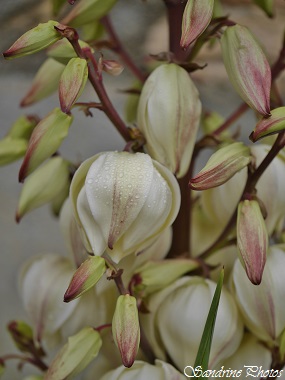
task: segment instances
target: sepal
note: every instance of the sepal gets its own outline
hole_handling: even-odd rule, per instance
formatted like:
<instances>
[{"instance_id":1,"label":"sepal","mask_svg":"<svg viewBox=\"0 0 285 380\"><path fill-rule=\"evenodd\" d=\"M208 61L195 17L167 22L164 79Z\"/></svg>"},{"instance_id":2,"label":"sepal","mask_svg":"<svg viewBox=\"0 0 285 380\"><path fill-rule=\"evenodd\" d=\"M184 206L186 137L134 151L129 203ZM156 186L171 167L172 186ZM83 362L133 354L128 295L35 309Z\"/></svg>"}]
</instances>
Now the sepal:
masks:
<instances>
[{"instance_id":1,"label":"sepal","mask_svg":"<svg viewBox=\"0 0 285 380\"><path fill-rule=\"evenodd\" d=\"M280 107L271 111L271 116L262 118L257 124L254 130L249 137L251 141L255 142L260 139L267 136L283 131L285 128L285 107Z\"/></svg>"}]
</instances>

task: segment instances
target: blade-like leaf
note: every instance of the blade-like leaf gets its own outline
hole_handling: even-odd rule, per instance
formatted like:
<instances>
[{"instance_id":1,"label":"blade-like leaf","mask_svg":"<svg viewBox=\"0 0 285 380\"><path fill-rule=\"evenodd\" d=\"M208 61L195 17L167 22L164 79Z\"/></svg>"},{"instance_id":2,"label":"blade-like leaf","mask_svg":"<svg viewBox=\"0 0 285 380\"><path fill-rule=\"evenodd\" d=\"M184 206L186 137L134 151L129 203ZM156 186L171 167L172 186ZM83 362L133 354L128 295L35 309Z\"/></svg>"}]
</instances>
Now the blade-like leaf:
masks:
<instances>
[{"instance_id":1,"label":"blade-like leaf","mask_svg":"<svg viewBox=\"0 0 285 380\"><path fill-rule=\"evenodd\" d=\"M203 371L207 371L213 334L214 330L215 324L219 303L223 283L224 275L224 269L222 269L212 301L207 318L201 340L197 354L195 362L194 368L201 366ZM201 379L208 379L205 377L201 377Z\"/></svg>"}]
</instances>

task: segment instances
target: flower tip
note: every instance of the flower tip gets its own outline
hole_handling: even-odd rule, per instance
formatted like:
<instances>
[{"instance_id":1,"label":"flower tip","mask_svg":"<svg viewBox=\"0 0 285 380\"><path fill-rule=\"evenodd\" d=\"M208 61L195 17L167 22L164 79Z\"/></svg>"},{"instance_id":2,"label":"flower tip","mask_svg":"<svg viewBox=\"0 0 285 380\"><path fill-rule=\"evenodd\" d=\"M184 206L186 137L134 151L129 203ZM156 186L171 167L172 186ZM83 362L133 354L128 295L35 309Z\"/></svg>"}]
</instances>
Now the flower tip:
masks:
<instances>
[{"instance_id":1,"label":"flower tip","mask_svg":"<svg viewBox=\"0 0 285 380\"><path fill-rule=\"evenodd\" d=\"M17 210L15 217L16 224L17 223L19 223L20 222L22 217Z\"/></svg>"},{"instance_id":2,"label":"flower tip","mask_svg":"<svg viewBox=\"0 0 285 380\"><path fill-rule=\"evenodd\" d=\"M74 292L70 292L70 289L68 288L65 293L63 299L63 300L65 303L69 303L71 301L75 298L75 296Z\"/></svg>"}]
</instances>

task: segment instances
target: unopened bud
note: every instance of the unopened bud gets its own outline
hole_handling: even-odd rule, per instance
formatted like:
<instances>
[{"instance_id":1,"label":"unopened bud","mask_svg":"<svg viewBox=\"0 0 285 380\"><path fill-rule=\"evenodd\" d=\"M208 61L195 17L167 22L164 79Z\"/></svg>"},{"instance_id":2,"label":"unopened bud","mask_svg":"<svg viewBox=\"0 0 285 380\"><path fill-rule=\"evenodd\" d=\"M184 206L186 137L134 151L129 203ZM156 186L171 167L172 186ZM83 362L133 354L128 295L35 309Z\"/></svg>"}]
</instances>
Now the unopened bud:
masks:
<instances>
[{"instance_id":1,"label":"unopened bud","mask_svg":"<svg viewBox=\"0 0 285 380\"><path fill-rule=\"evenodd\" d=\"M249 279L253 284L257 285L261 283L263 271L265 265L268 247L268 235L264 219L261 212L258 202L255 200L244 200L239 203L237 221L237 243L240 256L240 260L245 269L246 272Z\"/></svg>"},{"instance_id":2,"label":"unopened bud","mask_svg":"<svg viewBox=\"0 0 285 380\"><path fill-rule=\"evenodd\" d=\"M271 116L267 118L262 118L257 124L253 132L251 133L250 138L253 142L255 142L261 138L264 137L283 131L285 128L285 107L275 108L271 113Z\"/></svg>"},{"instance_id":3,"label":"unopened bud","mask_svg":"<svg viewBox=\"0 0 285 380\"><path fill-rule=\"evenodd\" d=\"M14 122L10 130L9 131L7 136L8 136L13 139L23 139L28 140L30 137L38 121L38 118L33 116L21 116Z\"/></svg>"},{"instance_id":4,"label":"unopened bud","mask_svg":"<svg viewBox=\"0 0 285 380\"><path fill-rule=\"evenodd\" d=\"M48 22L40 24L36 27L30 30L24 34L6 51L3 54L6 59L10 59L32 54L44 49L57 41L62 38L61 34L54 28L60 25L58 22L50 20Z\"/></svg>"},{"instance_id":5,"label":"unopened bud","mask_svg":"<svg viewBox=\"0 0 285 380\"><path fill-rule=\"evenodd\" d=\"M115 343L119 350L121 355L123 365L126 367L131 367L136 357L138 351L140 340L140 328L139 324L138 311L135 297L126 294L118 297L114 314L112 322L112 330L113 336Z\"/></svg>"},{"instance_id":6,"label":"unopened bud","mask_svg":"<svg viewBox=\"0 0 285 380\"><path fill-rule=\"evenodd\" d=\"M225 146L220 149L211 156L206 165L195 177L190 180L189 185L191 189L196 190L204 190L219 186L225 183L239 171L245 167L249 164L251 160L250 149L241 142L236 142Z\"/></svg>"},{"instance_id":7,"label":"unopened bud","mask_svg":"<svg viewBox=\"0 0 285 380\"><path fill-rule=\"evenodd\" d=\"M138 276L142 280L138 286L138 290L143 292L143 296L146 296L152 293L165 288L167 286L183 275L198 268L200 266L196 260L186 259L178 259L174 260L170 259L166 259L162 261L148 261L141 267L137 269L134 276Z\"/></svg>"},{"instance_id":8,"label":"unopened bud","mask_svg":"<svg viewBox=\"0 0 285 380\"><path fill-rule=\"evenodd\" d=\"M88 76L88 71L87 62L85 59L77 58L72 58L67 65L64 70L60 79L59 86L59 97L61 109L64 113L70 113L71 107L76 101L79 97L84 89Z\"/></svg>"},{"instance_id":9,"label":"unopened bud","mask_svg":"<svg viewBox=\"0 0 285 380\"><path fill-rule=\"evenodd\" d=\"M3 166L18 160L19 159L25 155L27 148L28 144L26 140L24 139L11 139L10 137L6 137L1 140L0 141L0 166Z\"/></svg>"},{"instance_id":10,"label":"unopened bud","mask_svg":"<svg viewBox=\"0 0 285 380\"><path fill-rule=\"evenodd\" d=\"M73 27L78 27L100 19L107 14L116 2L116 0L82 0L77 3L64 19L62 22L69 25Z\"/></svg>"},{"instance_id":11,"label":"unopened bud","mask_svg":"<svg viewBox=\"0 0 285 380\"><path fill-rule=\"evenodd\" d=\"M99 353L102 343L99 332L90 327L85 327L76 334L68 338L68 342L63 347L57 354L48 369L44 376L44 380L56 380L70 378L74 378L79 373L83 371L87 366Z\"/></svg>"},{"instance_id":12,"label":"unopened bud","mask_svg":"<svg viewBox=\"0 0 285 380\"><path fill-rule=\"evenodd\" d=\"M50 202L64 189L65 185L69 180L69 176L68 163L60 157L53 157L46 163L32 173L27 179L24 184L21 192L16 215L16 220L18 223L24 215L32 210L41 206L46 203Z\"/></svg>"},{"instance_id":13,"label":"unopened bud","mask_svg":"<svg viewBox=\"0 0 285 380\"><path fill-rule=\"evenodd\" d=\"M96 285L96 284L104 274L106 270L105 260L98 256L91 256L81 264L81 265L76 271L72 279L64 296L64 302L69 302L79 297L91 288Z\"/></svg>"},{"instance_id":14,"label":"unopened bud","mask_svg":"<svg viewBox=\"0 0 285 380\"><path fill-rule=\"evenodd\" d=\"M68 131L73 119L72 117L62 112L60 109L56 108L37 125L33 132L29 141L28 148L19 173L19 181L23 182L27 176L31 173L48 158L54 154L60 146L62 142L68 134Z\"/></svg>"},{"instance_id":15,"label":"unopened bud","mask_svg":"<svg viewBox=\"0 0 285 380\"><path fill-rule=\"evenodd\" d=\"M120 75L124 69L124 67L118 62L114 60L109 60L101 59L100 61L103 72L104 71L111 75L116 76Z\"/></svg>"},{"instance_id":16,"label":"unopened bud","mask_svg":"<svg viewBox=\"0 0 285 380\"><path fill-rule=\"evenodd\" d=\"M273 9L274 4L273 0L254 0L255 3L266 13L268 17L273 17L274 15L274 7Z\"/></svg>"},{"instance_id":17,"label":"unopened bud","mask_svg":"<svg viewBox=\"0 0 285 380\"><path fill-rule=\"evenodd\" d=\"M64 69L64 65L49 57L41 66L33 79L32 84L30 88L22 100L20 104L23 107L28 106L37 102L47 97L57 90L60 77Z\"/></svg>"},{"instance_id":18,"label":"unopened bud","mask_svg":"<svg viewBox=\"0 0 285 380\"><path fill-rule=\"evenodd\" d=\"M270 116L270 100L271 78L271 69L264 53L256 40L246 27L239 25L227 27L221 39L222 52L224 64L231 82L235 89L244 101L253 109L262 115L266 116Z\"/></svg>"},{"instance_id":19,"label":"unopened bud","mask_svg":"<svg viewBox=\"0 0 285 380\"><path fill-rule=\"evenodd\" d=\"M142 90L139 102L138 111L138 127L141 131L146 139L146 148L149 154L155 159L167 167L178 177L183 177L186 173L190 163L200 120L201 110L201 104L198 92L188 73L178 65L172 63L161 65L153 71L146 81Z\"/></svg>"},{"instance_id":20,"label":"unopened bud","mask_svg":"<svg viewBox=\"0 0 285 380\"><path fill-rule=\"evenodd\" d=\"M29 351L28 347L29 348L34 346L33 339L33 331L31 327L23 321L13 321L8 324L7 328L13 340L20 351Z\"/></svg>"},{"instance_id":21,"label":"unopened bud","mask_svg":"<svg viewBox=\"0 0 285 380\"><path fill-rule=\"evenodd\" d=\"M181 37L180 44L182 48L186 48L198 37L199 37L209 24L212 17L214 4L214 0L198 0L200 1L192 0L188 0L183 14L182 23L182 33Z\"/></svg>"}]
</instances>

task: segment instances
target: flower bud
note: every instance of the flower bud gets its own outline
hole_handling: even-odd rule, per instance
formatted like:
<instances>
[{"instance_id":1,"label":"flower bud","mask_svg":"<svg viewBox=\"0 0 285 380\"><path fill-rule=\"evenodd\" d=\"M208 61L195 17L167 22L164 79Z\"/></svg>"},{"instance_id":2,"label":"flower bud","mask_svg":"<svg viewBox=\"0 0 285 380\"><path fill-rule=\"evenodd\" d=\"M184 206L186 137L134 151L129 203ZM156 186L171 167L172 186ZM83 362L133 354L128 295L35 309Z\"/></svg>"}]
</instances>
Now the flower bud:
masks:
<instances>
[{"instance_id":1,"label":"flower bud","mask_svg":"<svg viewBox=\"0 0 285 380\"><path fill-rule=\"evenodd\" d=\"M70 43L67 39L62 39L57 42L49 48L47 50L47 56L54 59L55 60L60 63L67 65L69 61L73 58L77 58L77 55L74 49ZM79 39L78 42L81 48L83 49L87 48L94 52L94 48L93 50L90 45L83 41Z\"/></svg>"},{"instance_id":2,"label":"flower bud","mask_svg":"<svg viewBox=\"0 0 285 380\"><path fill-rule=\"evenodd\" d=\"M244 101L253 109L264 116L270 116L270 100L271 78L271 70L265 55L260 47L258 43L250 32L246 27L239 25L235 25L226 28L221 40L222 51L224 63L226 69L230 80L235 89Z\"/></svg>"},{"instance_id":3,"label":"flower bud","mask_svg":"<svg viewBox=\"0 0 285 380\"><path fill-rule=\"evenodd\" d=\"M217 285L211 280L206 280L200 277L193 276L180 278L164 289L151 295L146 306L150 313L141 315L141 324L152 347L156 356L164 361L168 355L181 372L190 363L194 363L200 343L206 320L214 293ZM243 328L234 299L224 287L222 291L217 314L213 336L209 361L209 368L214 368L219 362L223 361L235 352L239 345L242 338Z\"/></svg>"},{"instance_id":4,"label":"flower bud","mask_svg":"<svg viewBox=\"0 0 285 380\"><path fill-rule=\"evenodd\" d=\"M22 188L16 215L16 221L19 222L22 217L27 213L53 200L56 196L62 192L66 184L69 180L69 176L68 163L60 157L53 157L46 163L39 168L27 178Z\"/></svg>"},{"instance_id":5,"label":"flower bud","mask_svg":"<svg viewBox=\"0 0 285 380\"><path fill-rule=\"evenodd\" d=\"M185 380L185 376L179 372L170 364L159 360L155 360L155 365L150 364L146 362L140 361L136 361L133 365L131 371L122 366L105 374L100 380L144 380L149 379L178 380Z\"/></svg>"},{"instance_id":6,"label":"flower bud","mask_svg":"<svg viewBox=\"0 0 285 380\"><path fill-rule=\"evenodd\" d=\"M257 124L254 130L251 134L250 137L251 141L255 142L261 138L264 137L283 131L285 128L285 107L275 108L271 113L271 116L268 118L262 118Z\"/></svg>"},{"instance_id":7,"label":"flower bud","mask_svg":"<svg viewBox=\"0 0 285 380\"><path fill-rule=\"evenodd\" d=\"M233 272L233 289L239 306L242 313L245 324L250 331L261 340L271 344L275 344L276 340L285 328L285 313L282 301L285 299L285 279L283 270L285 263L285 254L283 250L280 246L272 246L269 250L261 284L259 286L255 286L247 280L246 274L239 260L236 261Z\"/></svg>"},{"instance_id":8,"label":"flower bud","mask_svg":"<svg viewBox=\"0 0 285 380\"><path fill-rule=\"evenodd\" d=\"M24 139L11 139L10 137L6 137L1 140L0 141L0 166L3 166L13 162L19 159L25 155L27 148L28 144L26 140Z\"/></svg>"},{"instance_id":9,"label":"flower bud","mask_svg":"<svg viewBox=\"0 0 285 380\"><path fill-rule=\"evenodd\" d=\"M154 242L162 231L172 224L177 214L180 204L180 193L176 179L168 170L145 154L141 153L133 154L125 152L108 152L98 154L83 163L76 172L71 184L71 198L76 218L82 230L85 243L88 251L93 251L95 255L100 256L106 251L115 262L119 262L122 258L132 253L137 253L143 250Z\"/></svg>"},{"instance_id":10,"label":"flower bud","mask_svg":"<svg viewBox=\"0 0 285 380\"><path fill-rule=\"evenodd\" d=\"M135 297L126 294L118 297L115 311L113 316L112 325L112 330L113 336L115 343L119 350L121 355L123 365L126 367L131 367L135 360L138 350L140 342L140 328L139 324L138 311Z\"/></svg>"},{"instance_id":11,"label":"flower bud","mask_svg":"<svg viewBox=\"0 0 285 380\"><path fill-rule=\"evenodd\" d=\"M169 285L184 274L189 272L198 268L200 266L196 260L186 259L166 259L161 261L148 261L140 267L137 270L134 276L138 276L141 281L135 288L136 291L142 292L144 297L152 293L162 289Z\"/></svg>"},{"instance_id":12,"label":"flower bud","mask_svg":"<svg viewBox=\"0 0 285 380\"><path fill-rule=\"evenodd\" d=\"M31 86L27 93L22 100L20 104L23 107L31 105L47 97L57 90L60 77L64 69L64 65L49 57L41 66L38 71L34 78Z\"/></svg>"},{"instance_id":13,"label":"flower bud","mask_svg":"<svg viewBox=\"0 0 285 380\"><path fill-rule=\"evenodd\" d=\"M201 111L201 105L198 92L188 73L182 68L175 64L163 64L155 69L145 82L139 101L138 112L138 127L142 132L146 139L146 148L149 154L155 159L170 169L178 177L182 177L186 173L189 166L192 154L200 119Z\"/></svg>"},{"instance_id":14,"label":"flower bud","mask_svg":"<svg viewBox=\"0 0 285 380\"><path fill-rule=\"evenodd\" d=\"M249 164L251 160L250 149L241 142L234 142L236 143L229 144L223 147L218 150L211 156L206 165L195 177L190 180L189 185L191 189L196 190L204 190L215 187L219 186L226 182L231 178L239 171L245 167Z\"/></svg>"},{"instance_id":15,"label":"flower bud","mask_svg":"<svg viewBox=\"0 0 285 380\"><path fill-rule=\"evenodd\" d=\"M88 76L87 60L79 58L72 58L67 65L64 70L60 79L59 86L59 98L62 112L69 114L72 106L80 96L85 86Z\"/></svg>"},{"instance_id":16,"label":"flower bud","mask_svg":"<svg viewBox=\"0 0 285 380\"><path fill-rule=\"evenodd\" d=\"M198 37L199 37L210 23L212 17L214 4L214 0L201 0L197 1L193 0L188 0L186 6L184 10L182 21L182 33L180 42L180 46L185 49Z\"/></svg>"},{"instance_id":17,"label":"flower bud","mask_svg":"<svg viewBox=\"0 0 285 380\"><path fill-rule=\"evenodd\" d=\"M82 0L77 3L67 15L62 22L69 25L73 27L78 27L91 22L95 20L99 20L106 15L116 2L116 0Z\"/></svg>"},{"instance_id":18,"label":"flower bud","mask_svg":"<svg viewBox=\"0 0 285 380\"><path fill-rule=\"evenodd\" d=\"M33 331L31 327L26 323L23 321L17 320L19 321L13 321L8 324L7 328L9 333L16 345L19 350L23 352L28 351L29 353L29 348L33 347L34 349L33 335Z\"/></svg>"},{"instance_id":19,"label":"flower bud","mask_svg":"<svg viewBox=\"0 0 285 380\"><path fill-rule=\"evenodd\" d=\"M55 29L55 26L60 26L59 22L49 20L48 22L39 24L38 26L30 30L24 34L6 51L3 54L6 59L18 58L19 57L35 53L46 48L62 38L61 34Z\"/></svg>"},{"instance_id":20,"label":"flower bud","mask_svg":"<svg viewBox=\"0 0 285 380\"><path fill-rule=\"evenodd\" d=\"M74 274L72 279L64 296L64 302L69 302L79 297L94 286L100 279L103 275L106 270L105 261L103 258L96 256L91 256L81 264Z\"/></svg>"},{"instance_id":21,"label":"flower bud","mask_svg":"<svg viewBox=\"0 0 285 380\"><path fill-rule=\"evenodd\" d=\"M32 258L26 262L21 271L19 285L24 307L32 323L36 341L41 341L55 333L66 321L73 313L77 304L77 301L67 304L63 303L62 298L74 270L72 263L68 259L52 254L47 254Z\"/></svg>"},{"instance_id":22,"label":"flower bud","mask_svg":"<svg viewBox=\"0 0 285 380\"><path fill-rule=\"evenodd\" d=\"M26 154L19 172L19 181L23 182L27 176L31 173L48 158L54 154L60 146L62 142L68 134L68 131L73 119L72 117L64 113L56 107L52 112L39 122L33 132L29 141L28 148Z\"/></svg>"},{"instance_id":23,"label":"flower bud","mask_svg":"<svg viewBox=\"0 0 285 380\"><path fill-rule=\"evenodd\" d=\"M85 327L75 335L68 338L68 341L56 355L44 376L44 380L56 380L70 378L74 378L79 373L83 371L87 366L98 354L102 344L99 332L90 327Z\"/></svg>"},{"instance_id":24,"label":"flower bud","mask_svg":"<svg viewBox=\"0 0 285 380\"><path fill-rule=\"evenodd\" d=\"M260 284L266 260L268 245L268 235L264 219L258 203L256 200L244 200L239 203L237 219L237 243L241 262L244 267L248 277L251 282L256 285Z\"/></svg>"},{"instance_id":25,"label":"flower bud","mask_svg":"<svg viewBox=\"0 0 285 380\"><path fill-rule=\"evenodd\" d=\"M14 122L10 130L9 131L7 136L12 139L22 139L29 140L30 137L38 121L37 117L31 116L21 116Z\"/></svg>"},{"instance_id":26,"label":"flower bud","mask_svg":"<svg viewBox=\"0 0 285 380\"><path fill-rule=\"evenodd\" d=\"M104 71L111 75L116 76L120 75L124 69L124 67L118 62L114 60L109 60L101 59L100 64L101 62L102 70Z\"/></svg>"}]
</instances>

